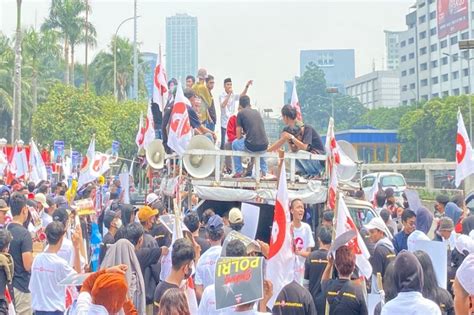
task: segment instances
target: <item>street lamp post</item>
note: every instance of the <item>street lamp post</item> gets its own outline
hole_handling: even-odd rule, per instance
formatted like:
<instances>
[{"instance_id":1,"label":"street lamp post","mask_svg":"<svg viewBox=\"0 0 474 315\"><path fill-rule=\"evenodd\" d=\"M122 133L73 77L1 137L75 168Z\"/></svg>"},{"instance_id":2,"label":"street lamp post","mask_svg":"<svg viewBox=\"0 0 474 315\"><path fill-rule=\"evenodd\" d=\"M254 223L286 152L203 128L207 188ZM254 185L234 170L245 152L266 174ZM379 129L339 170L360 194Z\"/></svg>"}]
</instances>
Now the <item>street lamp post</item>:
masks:
<instances>
[{"instance_id":1,"label":"street lamp post","mask_svg":"<svg viewBox=\"0 0 474 315\"><path fill-rule=\"evenodd\" d=\"M332 113L332 117L334 120L334 95L338 93L338 88L336 87L329 87L325 89L328 94L332 94L331 99Z\"/></svg>"},{"instance_id":2,"label":"street lamp post","mask_svg":"<svg viewBox=\"0 0 474 315\"><path fill-rule=\"evenodd\" d=\"M469 109L470 125L469 123L470 136L471 142L473 138L472 129L473 120L472 122L472 102L471 97L472 97L471 76L471 65L470 50L474 49L474 40L462 40L460 41L459 42L459 49L462 50L467 50L468 52L467 60L468 62L468 73L469 95Z\"/></svg>"},{"instance_id":3,"label":"street lamp post","mask_svg":"<svg viewBox=\"0 0 474 315\"><path fill-rule=\"evenodd\" d=\"M138 62L137 41L137 0L135 0L134 3L134 40L133 44L134 60L133 84L133 98L138 101Z\"/></svg>"},{"instance_id":4,"label":"street lamp post","mask_svg":"<svg viewBox=\"0 0 474 315\"><path fill-rule=\"evenodd\" d=\"M119 30L122 25L126 22L130 20L135 19L135 17L131 17L129 17L121 22L117 28L114 37L113 53L114 59L114 95L117 100L117 68L116 53L117 47L116 49L117 35ZM137 16L136 18L138 18L141 16Z\"/></svg>"}]
</instances>

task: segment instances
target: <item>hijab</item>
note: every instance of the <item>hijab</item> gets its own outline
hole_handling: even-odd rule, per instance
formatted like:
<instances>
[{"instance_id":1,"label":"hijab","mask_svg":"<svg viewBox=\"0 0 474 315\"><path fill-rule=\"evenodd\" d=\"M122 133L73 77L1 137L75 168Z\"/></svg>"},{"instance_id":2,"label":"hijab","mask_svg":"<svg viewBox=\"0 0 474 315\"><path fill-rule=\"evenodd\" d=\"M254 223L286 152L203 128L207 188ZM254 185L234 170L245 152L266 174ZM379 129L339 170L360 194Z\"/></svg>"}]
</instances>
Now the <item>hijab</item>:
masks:
<instances>
[{"instance_id":1,"label":"hijab","mask_svg":"<svg viewBox=\"0 0 474 315\"><path fill-rule=\"evenodd\" d=\"M398 292L409 292L416 291L421 293L423 286L423 271L421 265L416 257L413 253L406 251L402 251L397 256L394 263L395 271L394 275L395 283Z\"/></svg>"},{"instance_id":2,"label":"hijab","mask_svg":"<svg viewBox=\"0 0 474 315\"><path fill-rule=\"evenodd\" d=\"M445 215L449 217L453 220L454 225L457 225L462 215L462 210L453 202L449 202L446 204L445 211Z\"/></svg>"},{"instance_id":3,"label":"hijab","mask_svg":"<svg viewBox=\"0 0 474 315\"><path fill-rule=\"evenodd\" d=\"M416 215L416 229L424 233L424 234L428 234L431 228L433 220L433 214L425 207L420 207L417 212Z\"/></svg>"},{"instance_id":4,"label":"hijab","mask_svg":"<svg viewBox=\"0 0 474 315\"><path fill-rule=\"evenodd\" d=\"M465 218L462 223L462 234L469 235L469 234L473 229L474 231L474 216L472 215Z\"/></svg>"}]
</instances>

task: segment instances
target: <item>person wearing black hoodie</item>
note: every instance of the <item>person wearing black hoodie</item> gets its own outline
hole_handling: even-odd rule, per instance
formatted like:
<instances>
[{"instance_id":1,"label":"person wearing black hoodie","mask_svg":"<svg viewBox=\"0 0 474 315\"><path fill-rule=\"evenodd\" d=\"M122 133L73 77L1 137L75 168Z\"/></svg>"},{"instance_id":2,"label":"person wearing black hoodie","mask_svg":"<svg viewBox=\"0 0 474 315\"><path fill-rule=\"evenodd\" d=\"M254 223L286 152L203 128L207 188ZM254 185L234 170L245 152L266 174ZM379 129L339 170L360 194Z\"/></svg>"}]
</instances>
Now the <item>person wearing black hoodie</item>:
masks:
<instances>
[{"instance_id":1,"label":"person wearing black hoodie","mask_svg":"<svg viewBox=\"0 0 474 315\"><path fill-rule=\"evenodd\" d=\"M406 251L401 251L395 259L395 271L394 278L398 294L397 297L391 300L383 306L381 315L398 315L402 314L421 315L429 314L432 315L441 315L441 311L439 307L435 302L423 297L422 293L423 289L423 270L421 265L416 257L413 253Z\"/></svg>"}]
</instances>

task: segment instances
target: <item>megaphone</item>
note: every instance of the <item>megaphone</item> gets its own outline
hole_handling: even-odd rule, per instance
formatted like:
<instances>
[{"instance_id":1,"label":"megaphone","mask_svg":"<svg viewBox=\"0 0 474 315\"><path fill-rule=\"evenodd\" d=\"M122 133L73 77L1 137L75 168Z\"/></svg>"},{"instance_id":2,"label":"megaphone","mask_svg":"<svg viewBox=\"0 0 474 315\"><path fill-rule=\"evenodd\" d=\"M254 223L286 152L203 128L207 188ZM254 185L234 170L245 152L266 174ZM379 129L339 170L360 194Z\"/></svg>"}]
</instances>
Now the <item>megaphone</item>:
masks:
<instances>
[{"instance_id":1,"label":"megaphone","mask_svg":"<svg viewBox=\"0 0 474 315\"><path fill-rule=\"evenodd\" d=\"M352 144L344 140L338 140L337 143L340 150L339 154L340 156L340 163L337 167L337 171L338 177L341 181L349 181L353 179L357 172L357 166L356 162L360 161L359 160L357 154L357 153Z\"/></svg>"},{"instance_id":2,"label":"megaphone","mask_svg":"<svg viewBox=\"0 0 474 315\"><path fill-rule=\"evenodd\" d=\"M162 140L156 139L151 142L150 142L146 148L146 159L149 165L154 169L162 169L164 166L165 155L166 155L164 147L162 143Z\"/></svg>"},{"instance_id":3,"label":"megaphone","mask_svg":"<svg viewBox=\"0 0 474 315\"><path fill-rule=\"evenodd\" d=\"M211 175L215 168L215 157L211 155L205 155L187 154L186 151L183 159L183 163L187 171L192 177L199 178L205 178ZM199 149L206 150L216 150L214 144L210 139L205 136L201 135L195 135L190 141L188 145L187 150Z\"/></svg>"},{"instance_id":4,"label":"megaphone","mask_svg":"<svg viewBox=\"0 0 474 315\"><path fill-rule=\"evenodd\" d=\"M109 159L109 163L112 164L116 163L118 160L118 155L115 153L113 153L111 148L110 148L106 150L105 154L108 155Z\"/></svg>"}]
</instances>

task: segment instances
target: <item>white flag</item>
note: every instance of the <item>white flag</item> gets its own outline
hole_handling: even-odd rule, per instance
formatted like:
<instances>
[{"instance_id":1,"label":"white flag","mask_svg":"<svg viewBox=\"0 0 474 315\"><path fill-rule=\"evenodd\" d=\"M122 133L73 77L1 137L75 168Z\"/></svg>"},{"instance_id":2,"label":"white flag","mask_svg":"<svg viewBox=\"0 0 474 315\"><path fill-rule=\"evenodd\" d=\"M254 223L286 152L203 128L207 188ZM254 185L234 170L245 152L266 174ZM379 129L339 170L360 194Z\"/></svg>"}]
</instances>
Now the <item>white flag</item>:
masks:
<instances>
[{"instance_id":1,"label":"white flag","mask_svg":"<svg viewBox=\"0 0 474 315\"><path fill-rule=\"evenodd\" d=\"M460 185L462 180L474 173L474 164L473 153L471 143L467 133L461 112L459 109L457 114L458 120L458 124L456 142L456 161L455 180L455 184L457 188Z\"/></svg>"},{"instance_id":2,"label":"white flag","mask_svg":"<svg viewBox=\"0 0 474 315\"><path fill-rule=\"evenodd\" d=\"M365 276L368 280L372 274L372 267L369 261L370 254L366 246L351 217L348 209L342 197L339 195L337 209L336 238L340 235L350 230L354 230L357 232L357 236L348 243L348 245L356 255L356 264L360 272L360 275Z\"/></svg>"},{"instance_id":3,"label":"white flag","mask_svg":"<svg viewBox=\"0 0 474 315\"><path fill-rule=\"evenodd\" d=\"M152 142L155 138L155 132L154 128L153 115L151 109L151 101L148 106L146 118L141 115L140 120L139 130L137 135L136 138L136 143L139 149L142 148L146 148L150 142Z\"/></svg>"},{"instance_id":4,"label":"white flag","mask_svg":"<svg viewBox=\"0 0 474 315\"><path fill-rule=\"evenodd\" d=\"M13 153L13 156L11 164L11 170L15 177L18 178L24 177L28 175L29 171L28 167L28 163L25 148L21 147L21 148L16 145L15 145Z\"/></svg>"},{"instance_id":5,"label":"white flag","mask_svg":"<svg viewBox=\"0 0 474 315\"><path fill-rule=\"evenodd\" d=\"M291 106L295 108L297 113L297 115L296 119L301 122L303 122L300 104L299 101L297 94L296 87L296 80L294 80L293 83L293 87L291 101Z\"/></svg>"},{"instance_id":6,"label":"white flag","mask_svg":"<svg viewBox=\"0 0 474 315\"><path fill-rule=\"evenodd\" d=\"M289 208L289 202L286 179L286 172L285 165L283 162L280 175L279 183L274 211L274 215L271 238L269 246L269 254L267 259L266 278L271 279L273 286L273 295L267 305L271 309L279 293L284 286L293 281L294 277L294 271L295 255L293 251L293 246L290 215Z\"/></svg>"},{"instance_id":7,"label":"white flag","mask_svg":"<svg viewBox=\"0 0 474 315\"><path fill-rule=\"evenodd\" d=\"M166 74L163 64L161 64L161 57L162 56L158 55L155 69L154 70L153 95L152 99L154 103L158 104L162 113L166 105L164 100L168 99L167 98L168 90Z\"/></svg>"},{"instance_id":8,"label":"white flag","mask_svg":"<svg viewBox=\"0 0 474 315\"><path fill-rule=\"evenodd\" d=\"M326 139L325 148L327 155L327 163L326 163L329 175L329 179L328 196L327 201L329 209L335 209L336 203L336 194L338 185L337 170L337 166L340 162L340 158L338 146L335 138L334 127L334 121L332 117L329 120Z\"/></svg>"},{"instance_id":9,"label":"white flag","mask_svg":"<svg viewBox=\"0 0 474 315\"><path fill-rule=\"evenodd\" d=\"M96 178L97 178L102 175L110 169L110 155L98 152L96 152L94 158L93 162L91 166L91 174Z\"/></svg>"},{"instance_id":10,"label":"white flag","mask_svg":"<svg viewBox=\"0 0 474 315\"><path fill-rule=\"evenodd\" d=\"M178 83L175 100L171 115L169 132L168 139L168 143L169 148L170 148L181 156L183 155L192 137L192 130L189 119L187 108L188 105L191 106L188 99L184 96L182 88L180 83Z\"/></svg>"},{"instance_id":11,"label":"white flag","mask_svg":"<svg viewBox=\"0 0 474 315\"><path fill-rule=\"evenodd\" d=\"M35 183L36 184L37 184L42 180L47 180L47 172L46 167L39 151L33 139L31 139L30 144L30 172L29 179Z\"/></svg>"},{"instance_id":12,"label":"white flag","mask_svg":"<svg viewBox=\"0 0 474 315\"><path fill-rule=\"evenodd\" d=\"M91 140L86 156L83 157L80 173L78 181L78 186L79 188L86 184L95 180L96 178L92 173L92 163L94 162L95 154L95 138L94 136Z\"/></svg>"}]
</instances>

